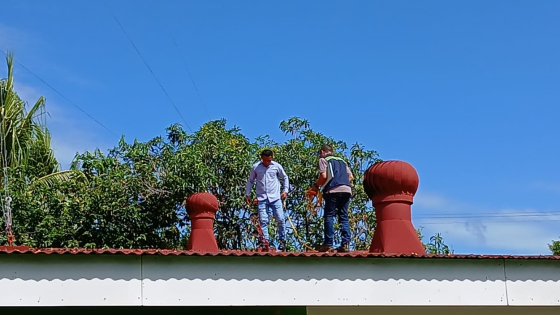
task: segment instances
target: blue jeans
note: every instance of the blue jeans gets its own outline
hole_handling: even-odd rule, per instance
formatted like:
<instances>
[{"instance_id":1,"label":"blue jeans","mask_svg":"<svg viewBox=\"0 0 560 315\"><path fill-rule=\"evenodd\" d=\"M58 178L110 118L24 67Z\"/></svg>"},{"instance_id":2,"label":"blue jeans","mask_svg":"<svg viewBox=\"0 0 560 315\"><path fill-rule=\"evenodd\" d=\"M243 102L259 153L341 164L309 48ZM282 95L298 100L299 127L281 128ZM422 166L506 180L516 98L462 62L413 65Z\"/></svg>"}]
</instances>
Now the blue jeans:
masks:
<instances>
[{"instance_id":1,"label":"blue jeans","mask_svg":"<svg viewBox=\"0 0 560 315\"><path fill-rule=\"evenodd\" d=\"M284 242L285 238L285 223L283 206L281 198L273 202L269 202L268 200L263 201L259 201L258 206L258 211L260 224L263 234L264 240L269 241L269 236L268 227L269 217L273 214L275 219L276 219L279 231L278 230L279 239Z\"/></svg>"},{"instance_id":2,"label":"blue jeans","mask_svg":"<svg viewBox=\"0 0 560 315\"><path fill-rule=\"evenodd\" d=\"M349 193L327 193L322 196L325 201L324 214L324 245L333 246L334 236L334 221L335 213L338 217L339 223L341 227L341 234L342 244L349 243L351 239L350 234L350 228L348 218L348 210L351 194Z\"/></svg>"}]
</instances>

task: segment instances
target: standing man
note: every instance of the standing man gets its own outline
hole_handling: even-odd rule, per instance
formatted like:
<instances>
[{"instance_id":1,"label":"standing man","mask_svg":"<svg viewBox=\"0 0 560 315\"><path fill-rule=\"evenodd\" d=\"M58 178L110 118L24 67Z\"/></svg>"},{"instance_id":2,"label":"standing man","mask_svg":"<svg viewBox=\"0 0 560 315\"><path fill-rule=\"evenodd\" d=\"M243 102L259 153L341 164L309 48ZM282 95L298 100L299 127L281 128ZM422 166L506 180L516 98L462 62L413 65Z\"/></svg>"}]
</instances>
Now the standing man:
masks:
<instances>
[{"instance_id":1,"label":"standing man","mask_svg":"<svg viewBox=\"0 0 560 315\"><path fill-rule=\"evenodd\" d=\"M342 243L336 252L349 252L350 228L348 218L348 208L352 192L351 183L354 179L353 174L344 160L334 156L332 147L324 144L319 152L319 168L320 174L316 183L310 190L316 192L321 188L323 192L323 199L325 200L324 215L324 242L319 251L324 252L334 251L333 243L334 235L334 220L335 214L337 214L341 230Z\"/></svg>"},{"instance_id":2,"label":"standing man","mask_svg":"<svg viewBox=\"0 0 560 315\"><path fill-rule=\"evenodd\" d=\"M254 164L251 169L246 185L246 202L251 206L251 191L254 183L256 180L256 191L258 203L258 212L260 224L263 234L264 242L269 243L268 225L269 217L272 211L278 225L279 244L277 249L283 251L286 249L285 232L285 223L283 205L282 201L287 197L289 189L289 179L282 166L273 160L273 152L270 150L264 150L261 154L261 161ZM279 179L283 179L283 191L280 195L280 184Z\"/></svg>"}]
</instances>

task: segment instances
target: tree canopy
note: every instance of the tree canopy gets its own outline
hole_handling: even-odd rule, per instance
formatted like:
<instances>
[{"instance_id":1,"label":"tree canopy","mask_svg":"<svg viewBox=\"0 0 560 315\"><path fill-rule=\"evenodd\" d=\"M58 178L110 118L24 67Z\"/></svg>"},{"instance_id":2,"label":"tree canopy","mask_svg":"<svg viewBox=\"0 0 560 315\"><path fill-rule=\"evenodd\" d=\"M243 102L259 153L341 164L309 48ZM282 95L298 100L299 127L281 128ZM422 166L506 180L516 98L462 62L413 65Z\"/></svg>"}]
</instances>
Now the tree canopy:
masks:
<instances>
[{"instance_id":1,"label":"tree canopy","mask_svg":"<svg viewBox=\"0 0 560 315\"><path fill-rule=\"evenodd\" d=\"M190 231L190 221L183 204L185 197L201 191L213 193L221 203L214 225L219 249L251 249L257 246L258 232L251 220L257 209L247 206L244 200L244 188L252 164L259 159L259 152L265 148L274 151L276 161L282 164L290 179L290 194L286 202L286 213L292 225L288 224L288 250L301 250L305 247L314 247L322 243L323 234L322 209L310 207L305 195L306 190L313 185L318 175L317 152L323 144L330 144L335 150L335 154L347 161L355 177L353 185L354 194L349 209L349 216L352 235L351 247L361 251L369 247L376 224L374 211L363 188L363 174L367 167L380 160L378 153L358 143L350 144L327 136L312 129L308 121L295 117L282 121L278 127L287 135L284 141L276 141L265 135L250 141L237 127L228 128L225 119L210 121L192 133L186 133L178 123L168 127L164 136L159 136L145 142L135 140L127 142L123 136L115 147L105 152L97 150L76 154L70 171L61 172L50 145L50 135L44 122L37 113L44 110L45 100L42 96L27 112L25 104L13 89L13 58L8 55L8 80L1 80L2 94L1 129L6 157L3 163L7 179L0 187L1 196L10 195L13 199L13 231L16 244L38 247L135 248L155 248L178 249L186 247ZM444 253L449 251L438 234L429 250ZM8 236L4 232L0 237L0 243L5 244ZM276 230L273 223L270 236L274 239Z\"/></svg>"},{"instance_id":2,"label":"tree canopy","mask_svg":"<svg viewBox=\"0 0 560 315\"><path fill-rule=\"evenodd\" d=\"M553 255L560 255L560 240L553 240L551 244L548 244L550 250Z\"/></svg>"},{"instance_id":3,"label":"tree canopy","mask_svg":"<svg viewBox=\"0 0 560 315\"><path fill-rule=\"evenodd\" d=\"M47 187L38 187L31 193L24 189L25 181L10 180L10 186L14 199L14 228L17 242L34 246L73 246L127 248L179 248L185 245L189 232L189 218L183 206L184 197L203 190L215 195L221 203L216 217L215 226L219 248L239 249L254 248L257 244L257 232L250 219L257 212L244 203L244 188L251 165L259 159L259 152L265 148L273 149L277 161L283 165L290 178L290 195L286 203L286 212L298 232L291 231L288 245L291 250L303 249L299 239L311 247L322 242L322 214L308 211L305 192L317 178L317 158L315 154L323 143L328 143L337 148L337 153L346 159L355 175L355 195L350 206L350 220L353 233L352 245L358 249L368 248L375 225L375 217L362 186L363 174L366 167L378 160L377 152L365 150L359 143L349 146L312 130L306 121L296 118L281 123L281 127L291 138L281 144L264 135L252 142L240 133L239 128L227 128L225 120L210 121L192 134L188 134L178 125L169 126L166 137L157 137L146 142L134 141L128 144L123 137L118 145L105 154L98 150L76 155L72 168L83 173L87 181L61 181Z\"/></svg>"}]
</instances>

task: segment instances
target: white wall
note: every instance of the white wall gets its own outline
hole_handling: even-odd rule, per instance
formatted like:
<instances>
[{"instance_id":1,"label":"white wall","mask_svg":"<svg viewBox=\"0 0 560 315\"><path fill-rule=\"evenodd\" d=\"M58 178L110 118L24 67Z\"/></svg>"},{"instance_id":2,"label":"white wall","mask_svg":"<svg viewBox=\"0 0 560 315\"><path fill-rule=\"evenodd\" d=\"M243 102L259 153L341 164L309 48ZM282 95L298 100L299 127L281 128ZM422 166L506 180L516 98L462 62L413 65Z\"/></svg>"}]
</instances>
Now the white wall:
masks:
<instances>
[{"instance_id":1,"label":"white wall","mask_svg":"<svg viewBox=\"0 0 560 315\"><path fill-rule=\"evenodd\" d=\"M510 260L506 262L505 274L507 278L507 292L510 305L560 305L560 260L553 261L547 260L530 261L526 260ZM558 313L560 315L560 309Z\"/></svg>"},{"instance_id":2,"label":"white wall","mask_svg":"<svg viewBox=\"0 0 560 315\"><path fill-rule=\"evenodd\" d=\"M491 306L524 305L560 306L560 261L482 259L414 259L368 258L253 257L138 256L108 255L10 255L0 255L0 306L110 305L191 306L263 305L342 306L453 306Z\"/></svg>"},{"instance_id":3,"label":"white wall","mask_svg":"<svg viewBox=\"0 0 560 315\"><path fill-rule=\"evenodd\" d=\"M507 305L505 290L503 260L465 261L459 263L449 260L393 259L279 257L200 257L194 258L145 256L143 260L144 305L351 305Z\"/></svg>"},{"instance_id":4,"label":"white wall","mask_svg":"<svg viewBox=\"0 0 560 315\"><path fill-rule=\"evenodd\" d=\"M78 306L141 305L141 260L139 256L53 255L10 255L0 255L0 306Z\"/></svg>"}]
</instances>

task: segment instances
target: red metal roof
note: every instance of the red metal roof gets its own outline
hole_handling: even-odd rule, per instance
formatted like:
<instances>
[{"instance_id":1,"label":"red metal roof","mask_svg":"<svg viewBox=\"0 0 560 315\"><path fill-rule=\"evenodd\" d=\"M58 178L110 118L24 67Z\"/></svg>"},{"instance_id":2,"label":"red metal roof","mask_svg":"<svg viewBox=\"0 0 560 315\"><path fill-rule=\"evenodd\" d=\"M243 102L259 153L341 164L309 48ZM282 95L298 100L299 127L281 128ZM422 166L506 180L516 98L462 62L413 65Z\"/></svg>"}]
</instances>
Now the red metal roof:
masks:
<instances>
[{"instance_id":1,"label":"red metal roof","mask_svg":"<svg viewBox=\"0 0 560 315\"><path fill-rule=\"evenodd\" d=\"M472 254L464 255L460 254L444 255L436 255L430 254L426 255L404 254L386 254L370 253L366 251L355 251L347 253L329 253L307 252L270 252L227 250L215 252L208 252L177 250L151 249L95 249L73 248L29 248L21 246L7 247L9 246L0 246L0 254L48 254L62 255L66 254L83 255L91 254L96 255L152 255L175 256L234 256L238 257L247 256L252 257L257 256L280 257L342 257L365 258L434 258L457 259L545 259L560 260L560 256L546 255L484 255Z\"/></svg>"}]
</instances>

